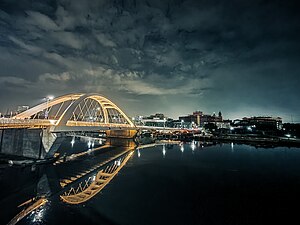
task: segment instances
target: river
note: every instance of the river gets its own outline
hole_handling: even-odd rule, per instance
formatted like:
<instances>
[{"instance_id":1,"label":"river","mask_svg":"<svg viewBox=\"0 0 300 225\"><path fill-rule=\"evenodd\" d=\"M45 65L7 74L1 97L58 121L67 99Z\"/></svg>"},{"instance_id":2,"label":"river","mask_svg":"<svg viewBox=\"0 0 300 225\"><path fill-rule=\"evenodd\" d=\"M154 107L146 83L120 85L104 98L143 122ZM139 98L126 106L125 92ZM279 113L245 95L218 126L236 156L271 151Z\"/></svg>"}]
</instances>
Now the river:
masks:
<instances>
[{"instance_id":1,"label":"river","mask_svg":"<svg viewBox=\"0 0 300 225\"><path fill-rule=\"evenodd\" d=\"M293 218L297 218L297 206L293 207L293 204L299 205L300 175L300 149L283 147L271 148L258 148L254 146L230 143L224 144L203 143L194 141L180 144L164 143L155 145L145 148L136 146L134 142L104 142L91 148L83 154L74 150L75 155L69 155L55 163L23 167L15 166L1 165L0 172L0 207L0 224L116 224L122 225L163 224L244 224L268 224L276 222L286 223ZM72 143L63 147L66 152L74 147ZM79 143L77 147L84 148Z\"/></svg>"}]
</instances>

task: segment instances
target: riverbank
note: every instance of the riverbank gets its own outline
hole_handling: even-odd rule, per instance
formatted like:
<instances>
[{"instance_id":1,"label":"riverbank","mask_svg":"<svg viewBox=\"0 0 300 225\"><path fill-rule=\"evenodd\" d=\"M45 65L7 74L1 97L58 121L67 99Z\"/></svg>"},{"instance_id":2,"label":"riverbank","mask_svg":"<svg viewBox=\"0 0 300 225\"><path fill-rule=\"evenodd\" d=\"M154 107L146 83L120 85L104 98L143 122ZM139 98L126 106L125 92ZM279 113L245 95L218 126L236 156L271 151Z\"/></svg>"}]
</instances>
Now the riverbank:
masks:
<instances>
[{"instance_id":1,"label":"riverbank","mask_svg":"<svg viewBox=\"0 0 300 225\"><path fill-rule=\"evenodd\" d=\"M300 147L300 139L295 138L275 137L267 137L261 136L234 134L236 135L220 135L218 136L200 137L200 139L208 139L213 141L226 142L242 143L247 144L255 144L266 145L283 146L287 146L287 147L291 146L296 147Z\"/></svg>"},{"instance_id":2,"label":"riverbank","mask_svg":"<svg viewBox=\"0 0 300 225\"><path fill-rule=\"evenodd\" d=\"M169 132L171 133L152 133L151 138L158 140L167 140L187 142L194 140L198 141L227 142L232 142L241 144L260 145L268 145L292 147L300 147L300 138L293 138L273 136L267 136L252 134L209 134L205 135L191 132L187 133L188 132L182 133L175 133Z\"/></svg>"},{"instance_id":3,"label":"riverbank","mask_svg":"<svg viewBox=\"0 0 300 225\"><path fill-rule=\"evenodd\" d=\"M47 159L33 159L25 157L19 156L13 156L4 154L0 154L0 164L4 164L20 166L27 166L40 164L51 163L55 161L56 159L55 157Z\"/></svg>"}]
</instances>

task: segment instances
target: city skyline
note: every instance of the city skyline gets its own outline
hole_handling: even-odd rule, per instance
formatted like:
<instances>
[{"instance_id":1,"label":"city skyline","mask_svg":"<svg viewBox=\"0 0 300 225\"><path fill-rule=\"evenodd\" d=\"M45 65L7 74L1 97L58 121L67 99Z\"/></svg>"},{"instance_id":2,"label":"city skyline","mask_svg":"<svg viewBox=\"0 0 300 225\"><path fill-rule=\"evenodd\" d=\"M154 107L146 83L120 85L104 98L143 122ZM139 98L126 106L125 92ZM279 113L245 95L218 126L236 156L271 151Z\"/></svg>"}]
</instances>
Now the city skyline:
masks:
<instances>
[{"instance_id":1,"label":"city skyline","mask_svg":"<svg viewBox=\"0 0 300 225\"><path fill-rule=\"evenodd\" d=\"M36 105L42 102L44 97L51 95L56 97L67 93L96 92L108 97L118 104L130 116L151 114L161 112L173 118L200 110L206 113L222 112L225 118L233 119L248 116L260 116L265 115L282 117L285 122L300 122L299 87L300 80L299 51L299 17L295 1L253 1L249 2L231 1L138 1L95 1L88 3L84 1L4 1L0 3L1 36L0 55L0 112L5 113L7 109L11 110L20 105Z\"/></svg>"}]
</instances>

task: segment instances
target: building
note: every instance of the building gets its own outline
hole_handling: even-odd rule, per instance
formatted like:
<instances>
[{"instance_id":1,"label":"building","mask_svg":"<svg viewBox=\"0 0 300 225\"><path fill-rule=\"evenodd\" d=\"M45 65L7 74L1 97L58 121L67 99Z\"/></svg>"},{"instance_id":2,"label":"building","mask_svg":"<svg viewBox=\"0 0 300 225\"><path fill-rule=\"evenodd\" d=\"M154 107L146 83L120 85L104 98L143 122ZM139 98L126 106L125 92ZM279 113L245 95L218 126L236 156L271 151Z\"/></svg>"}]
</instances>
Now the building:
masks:
<instances>
[{"instance_id":1,"label":"building","mask_svg":"<svg viewBox=\"0 0 300 225\"><path fill-rule=\"evenodd\" d=\"M242 119L238 119L233 121L232 125L232 129L233 133L251 133L255 134L272 135L278 135L278 134L282 129L282 120L280 117L260 116L254 117L245 117Z\"/></svg>"},{"instance_id":2,"label":"building","mask_svg":"<svg viewBox=\"0 0 300 225\"><path fill-rule=\"evenodd\" d=\"M282 118L278 117L263 116L260 116L256 117L245 117L241 120L234 120L233 124L235 125L242 126L247 126L254 127L259 130L265 129L269 129L273 130L273 129L277 130L281 130L282 128Z\"/></svg>"},{"instance_id":3,"label":"building","mask_svg":"<svg viewBox=\"0 0 300 225\"><path fill-rule=\"evenodd\" d=\"M224 120L220 122L216 122L216 125L218 129L230 129L232 122L231 120L227 119L228 120Z\"/></svg>"},{"instance_id":4,"label":"building","mask_svg":"<svg viewBox=\"0 0 300 225\"><path fill-rule=\"evenodd\" d=\"M166 118L164 114L160 113L156 113L156 114L148 116L137 116L132 118L133 121L135 125L141 126L158 127L173 127L173 119L167 117Z\"/></svg>"},{"instance_id":5,"label":"building","mask_svg":"<svg viewBox=\"0 0 300 225\"><path fill-rule=\"evenodd\" d=\"M156 113L156 114L148 116L149 117L143 117L146 119L155 119L164 120L166 118L164 114L162 113Z\"/></svg>"},{"instance_id":6,"label":"building","mask_svg":"<svg viewBox=\"0 0 300 225\"><path fill-rule=\"evenodd\" d=\"M205 114L201 111L196 111L189 115L185 116L181 116L179 117L179 121L182 121L188 123L195 124L199 127L203 127L205 124L212 123L220 123L223 121L222 114L220 111L217 116L214 112L213 115Z\"/></svg>"}]
</instances>

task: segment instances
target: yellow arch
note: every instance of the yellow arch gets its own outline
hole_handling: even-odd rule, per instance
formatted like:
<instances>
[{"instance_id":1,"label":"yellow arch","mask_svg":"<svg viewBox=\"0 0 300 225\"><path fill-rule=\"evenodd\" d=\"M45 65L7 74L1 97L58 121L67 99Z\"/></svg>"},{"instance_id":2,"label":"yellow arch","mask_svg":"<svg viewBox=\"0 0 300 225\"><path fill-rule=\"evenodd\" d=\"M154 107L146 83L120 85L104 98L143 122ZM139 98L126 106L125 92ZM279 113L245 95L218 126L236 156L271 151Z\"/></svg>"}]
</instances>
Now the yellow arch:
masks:
<instances>
[{"instance_id":1,"label":"yellow arch","mask_svg":"<svg viewBox=\"0 0 300 225\"><path fill-rule=\"evenodd\" d=\"M46 102L38 105L23 112L19 114L14 117L16 119L25 119L29 118L35 114L48 108L61 103L64 102L68 101L73 100L65 110L57 121L55 125L58 127L61 126L66 126L72 115L72 114L78 105L85 99L89 98L94 100L98 102L102 108L104 116L104 123L108 124L109 122L108 113L108 109L114 109L118 111L125 119L130 127L134 127L134 124L132 122L126 115L118 106L108 99L96 93L92 93L86 94L79 93L77 94L70 94L59 97L52 100L46 103Z\"/></svg>"},{"instance_id":2,"label":"yellow arch","mask_svg":"<svg viewBox=\"0 0 300 225\"><path fill-rule=\"evenodd\" d=\"M91 94L86 94L79 97L73 104L68 107L62 115L57 124L57 126L66 126L69 119L76 108L84 99L89 98L94 100L98 102L101 106L103 110L104 116L104 121L105 123L109 123L108 114L107 109L112 108L117 110L126 120L131 127L134 127L134 125L131 121L121 109L116 105L108 99L98 94L94 93L89 93Z\"/></svg>"},{"instance_id":3,"label":"yellow arch","mask_svg":"<svg viewBox=\"0 0 300 225\"><path fill-rule=\"evenodd\" d=\"M52 100L47 103L46 102L38 105L27 110L21 113L16 115L14 118L17 119L25 119L29 118L33 115L50 107L70 100L75 100L84 94L77 93L79 94L70 94L58 97Z\"/></svg>"}]
</instances>

